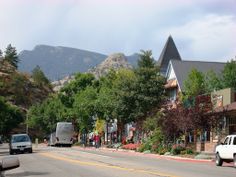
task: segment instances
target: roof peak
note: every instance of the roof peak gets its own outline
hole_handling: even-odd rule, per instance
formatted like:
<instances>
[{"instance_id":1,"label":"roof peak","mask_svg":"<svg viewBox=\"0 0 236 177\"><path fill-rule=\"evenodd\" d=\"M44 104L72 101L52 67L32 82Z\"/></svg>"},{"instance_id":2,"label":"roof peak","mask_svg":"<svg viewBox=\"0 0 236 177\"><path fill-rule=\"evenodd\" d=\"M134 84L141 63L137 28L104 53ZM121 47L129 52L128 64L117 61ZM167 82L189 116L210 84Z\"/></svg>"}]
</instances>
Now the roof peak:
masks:
<instances>
[{"instance_id":1,"label":"roof peak","mask_svg":"<svg viewBox=\"0 0 236 177\"><path fill-rule=\"evenodd\" d=\"M158 61L159 64L161 69L161 73L163 73L165 75L168 65L169 61L172 59L181 60L181 57L178 51L173 39L171 35L170 34L161 53Z\"/></svg>"}]
</instances>

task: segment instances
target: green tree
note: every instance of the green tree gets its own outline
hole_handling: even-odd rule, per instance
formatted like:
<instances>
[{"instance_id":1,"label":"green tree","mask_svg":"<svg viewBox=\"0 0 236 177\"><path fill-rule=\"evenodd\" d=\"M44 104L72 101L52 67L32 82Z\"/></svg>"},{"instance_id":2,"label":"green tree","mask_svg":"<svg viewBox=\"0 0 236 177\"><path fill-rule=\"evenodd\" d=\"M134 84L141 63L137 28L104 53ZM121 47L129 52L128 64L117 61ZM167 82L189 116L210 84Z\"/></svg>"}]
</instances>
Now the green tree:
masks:
<instances>
[{"instance_id":1,"label":"green tree","mask_svg":"<svg viewBox=\"0 0 236 177\"><path fill-rule=\"evenodd\" d=\"M3 53L2 52L0 48L0 60L1 58Z\"/></svg>"},{"instance_id":2,"label":"green tree","mask_svg":"<svg viewBox=\"0 0 236 177\"><path fill-rule=\"evenodd\" d=\"M35 105L30 108L27 115L28 117L28 122L27 122L30 127L39 129L40 130L46 134L50 133L54 131L55 131L56 125L57 122L62 121L71 121L69 120L68 120L66 115L67 111L65 107L60 100L57 95L53 95L44 101L40 104Z\"/></svg>"},{"instance_id":3,"label":"green tree","mask_svg":"<svg viewBox=\"0 0 236 177\"><path fill-rule=\"evenodd\" d=\"M0 134L3 135L7 136L12 129L18 127L16 126L24 120L24 117L20 110L15 106L11 105L12 104L7 103L3 97L0 97Z\"/></svg>"},{"instance_id":4,"label":"green tree","mask_svg":"<svg viewBox=\"0 0 236 177\"><path fill-rule=\"evenodd\" d=\"M116 97L115 98L117 99L113 99L114 108L114 112L113 113L118 120L119 123L121 123L121 126L126 123L128 123L135 120L135 116L136 116L135 110L136 106L135 107L137 97L136 96L136 87L135 89L136 84L135 83L137 82L135 73L131 70L120 70L117 74L116 78L114 81L114 86L113 91Z\"/></svg>"},{"instance_id":5,"label":"green tree","mask_svg":"<svg viewBox=\"0 0 236 177\"><path fill-rule=\"evenodd\" d=\"M59 94L60 97L62 102L66 107L71 108L73 107L74 100L74 96L81 91L83 91L87 86L91 86L93 85L95 81L95 77L91 74L77 73L75 76L75 80L74 80L62 88Z\"/></svg>"},{"instance_id":6,"label":"green tree","mask_svg":"<svg viewBox=\"0 0 236 177\"><path fill-rule=\"evenodd\" d=\"M224 87L223 84L221 76L216 74L215 72L211 70L212 71L207 72L205 76L206 77L205 80L206 84L207 82L206 87L206 89L209 93L213 91L222 89Z\"/></svg>"},{"instance_id":7,"label":"green tree","mask_svg":"<svg viewBox=\"0 0 236 177\"><path fill-rule=\"evenodd\" d=\"M19 61L20 61L18 57L16 48L11 46L11 44L9 44L6 49L5 52L4 60L8 62L13 66L16 68L18 67L18 65Z\"/></svg>"},{"instance_id":8,"label":"green tree","mask_svg":"<svg viewBox=\"0 0 236 177\"><path fill-rule=\"evenodd\" d=\"M13 101L15 105L21 105L24 107L28 107L31 103L30 97L29 96L30 92L29 87L30 87L30 83L27 77L24 75L16 73L13 73L11 77L11 79L7 84L8 91L9 95L9 99Z\"/></svg>"},{"instance_id":9,"label":"green tree","mask_svg":"<svg viewBox=\"0 0 236 177\"><path fill-rule=\"evenodd\" d=\"M79 127L80 130L84 130L87 132L93 129L94 121L95 121L96 111L95 103L97 98L97 90L92 87L87 87L87 88L77 94L76 94L75 98L74 107L73 107L77 115L77 123Z\"/></svg>"},{"instance_id":10,"label":"green tree","mask_svg":"<svg viewBox=\"0 0 236 177\"><path fill-rule=\"evenodd\" d=\"M140 58L138 61L138 67L141 68L154 68L155 66L155 62L153 57L152 56L152 51L150 50L146 50L148 51L141 50L141 53L139 54Z\"/></svg>"},{"instance_id":11,"label":"green tree","mask_svg":"<svg viewBox=\"0 0 236 177\"><path fill-rule=\"evenodd\" d=\"M38 65L32 70L32 77L34 81L36 84L37 85L41 86L46 85L50 85L50 81L48 79L45 75L44 73Z\"/></svg>"},{"instance_id":12,"label":"green tree","mask_svg":"<svg viewBox=\"0 0 236 177\"><path fill-rule=\"evenodd\" d=\"M183 99L190 99L188 98L193 97L204 94L208 91L207 90L206 83L204 74L196 69L194 67L189 74L187 78L184 82L184 88L183 95Z\"/></svg>"},{"instance_id":13,"label":"green tree","mask_svg":"<svg viewBox=\"0 0 236 177\"><path fill-rule=\"evenodd\" d=\"M140 55L140 59L138 62L138 66L136 70L135 69L135 73L137 80L133 83L135 84L133 92L135 93L135 113L137 118L141 117L145 117L154 109L155 109L160 106L161 103L164 97L164 87L165 81L164 77L161 76L159 68L155 63L155 62L152 56L152 52L150 51L141 51Z\"/></svg>"},{"instance_id":14,"label":"green tree","mask_svg":"<svg viewBox=\"0 0 236 177\"><path fill-rule=\"evenodd\" d=\"M227 62L222 72L223 77L223 81L222 79L224 86L224 88L231 87L235 89L236 89L236 60L233 60L233 59L229 62Z\"/></svg>"}]
</instances>

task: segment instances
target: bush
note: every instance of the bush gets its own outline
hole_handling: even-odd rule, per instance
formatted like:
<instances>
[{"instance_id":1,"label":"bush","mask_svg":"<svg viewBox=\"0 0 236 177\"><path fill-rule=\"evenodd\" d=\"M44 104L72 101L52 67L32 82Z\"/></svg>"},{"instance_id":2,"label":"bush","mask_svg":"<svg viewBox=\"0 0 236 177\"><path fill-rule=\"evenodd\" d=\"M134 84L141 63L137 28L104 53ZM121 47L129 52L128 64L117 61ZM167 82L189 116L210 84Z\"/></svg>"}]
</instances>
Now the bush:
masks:
<instances>
[{"instance_id":1,"label":"bush","mask_svg":"<svg viewBox=\"0 0 236 177\"><path fill-rule=\"evenodd\" d=\"M139 152L150 151L152 150L152 146L153 146L151 141L150 140L149 138L147 141L145 141L141 144L140 145L138 149L137 149Z\"/></svg>"},{"instance_id":2,"label":"bush","mask_svg":"<svg viewBox=\"0 0 236 177\"><path fill-rule=\"evenodd\" d=\"M184 146L176 144L172 146L172 148L171 152L173 155L177 155L181 153L181 151L185 151L186 150Z\"/></svg>"},{"instance_id":3,"label":"bush","mask_svg":"<svg viewBox=\"0 0 236 177\"><path fill-rule=\"evenodd\" d=\"M168 152L168 149L166 147L162 146L161 145L158 149L158 154L163 155L167 152Z\"/></svg>"},{"instance_id":4,"label":"bush","mask_svg":"<svg viewBox=\"0 0 236 177\"><path fill-rule=\"evenodd\" d=\"M194 154L194 153L193 149L189 148L186 149L186 154Z\"/></svg>"},{"instance_id":5,"label":"bush","mask_svg":"<svg viewBox=\"0 0 236 177\"><path fill-rule=\"evenodd\" d=\"M184 155L188 153L186 152L188 151L184 150L179 153L182 155Z\"/></svg>"}]
</instances>

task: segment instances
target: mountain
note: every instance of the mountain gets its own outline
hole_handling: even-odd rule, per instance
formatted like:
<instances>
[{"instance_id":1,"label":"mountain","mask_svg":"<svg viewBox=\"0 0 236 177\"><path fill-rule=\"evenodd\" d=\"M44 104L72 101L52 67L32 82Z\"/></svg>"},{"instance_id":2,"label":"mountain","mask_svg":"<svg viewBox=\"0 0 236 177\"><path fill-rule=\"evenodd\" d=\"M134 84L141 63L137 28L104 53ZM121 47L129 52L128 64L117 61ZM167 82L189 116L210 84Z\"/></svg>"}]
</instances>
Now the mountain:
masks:
<instances>
[{"instance_id":1,"label":"mountain","mask_svg":"<svg viewBox=\"0 0 236 177\"><path fill-rule=\"evenodd\" d=\"M19 66L19 70L26 72L31 72L38 64L47 77L52 81L59 80L68 76L72 75L77 72L85 72L94 67L98 65L105 60L108 56L103 54L74 48L64 47L58 46L38 45L32 50L25 50L19 53L19 57L20 61ZM137 66L137 61L139 57L138 54L134 54L126 57L128 62L133 66Z\"/></svg>"},{"instance_id":2,"label":"mountain","mask_svg":"<svg viewBox=\"0 0 236 177\"><path fill-rule=\"evenodd\" d=\"M137 67L137 63L139 62L137 62L139 58L139 54L137 53L132 54L134 55L126 56L127 60L133 67Z\"/></svg>"},{"instance_id":3,"label":"mountain","mask_svg":"<svg viewBox=\"0 0 236 177\"><path fill-rule=\"evenodd\" d=\"M137 60L137 56L135 59L135 54L129 57L127 57L123 54L121 53L116 53L107 57L103 62L96 66L88 70L88 73L90 73L94 74L96 78L98 78L106 74L112 69L117 70L121 68L133 68L133 67L130 63L134 63L132 64L136 66ZM67 76L60 80L52 82L53 89L56 93L57 92L67 84L74 80L74 76L72 74L71 76ZM130 62L128 62L128 58L129 58Z\"/></svg>"},{"instance_id":4,"label":"mountain","mask_svg":"<svg viewBox=\"0 0 236 177\"><path fill-rule=\"evenodd\" d=\"M29 72L31 72L38 64L43 71L50 80L57 80L72 74L76 72L86 72L88 69L93 67L102 62L107 56L99 53L67 47L62 47L58 46L58 47L43 45L37 45L32 51L26 50L20 52L19 57L20 61L19 66L19 70Z\"/></svg>"},{"instance_id":5,"label":"mountain","mask_svg":"<svg viewBox=\"0 0 236 177\"><path fill-rule=\"evenodd\" d=\"M131 69L132 67L132 66L128 61L127 57L122 53L116 53L107 57L102 63L95 67L88 70L88 72L94 74L96 78L98 78L105 75L112 69L117 70L121 68L126 68Z\"/></svg>"}]
</instances>

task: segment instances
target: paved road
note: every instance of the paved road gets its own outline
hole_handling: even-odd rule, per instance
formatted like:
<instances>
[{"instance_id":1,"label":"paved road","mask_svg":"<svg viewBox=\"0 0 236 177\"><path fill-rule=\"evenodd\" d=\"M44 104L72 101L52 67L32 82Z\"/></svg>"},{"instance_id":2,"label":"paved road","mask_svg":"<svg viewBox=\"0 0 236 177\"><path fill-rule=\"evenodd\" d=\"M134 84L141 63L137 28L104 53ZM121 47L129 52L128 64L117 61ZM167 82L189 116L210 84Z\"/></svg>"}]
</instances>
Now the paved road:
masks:
<instances>
[{"instance_id":1,"label":"paved road","mask_svg":"<svg viewBox=\"0 0 236 177\"><path fill-rule=\"evenodd\" d=\"M99 150L85 150L78 148L61 148L41 147L36 149L33 154L23 154L15 155L19 157L21 165L19 168L6 172L6 177L21 177L25 176L29 177L34 176L57 177L128 177L132 176L139 177L151 177L155 176L164 177L236 177L236 170L230 164L222 167L215 167L214 163L198 163L179 161L153 157L139 156L133 153L107 152ZM0 158L8 154L8 150L6 146L0 146Z\"/></svg>"}]
</instances>

